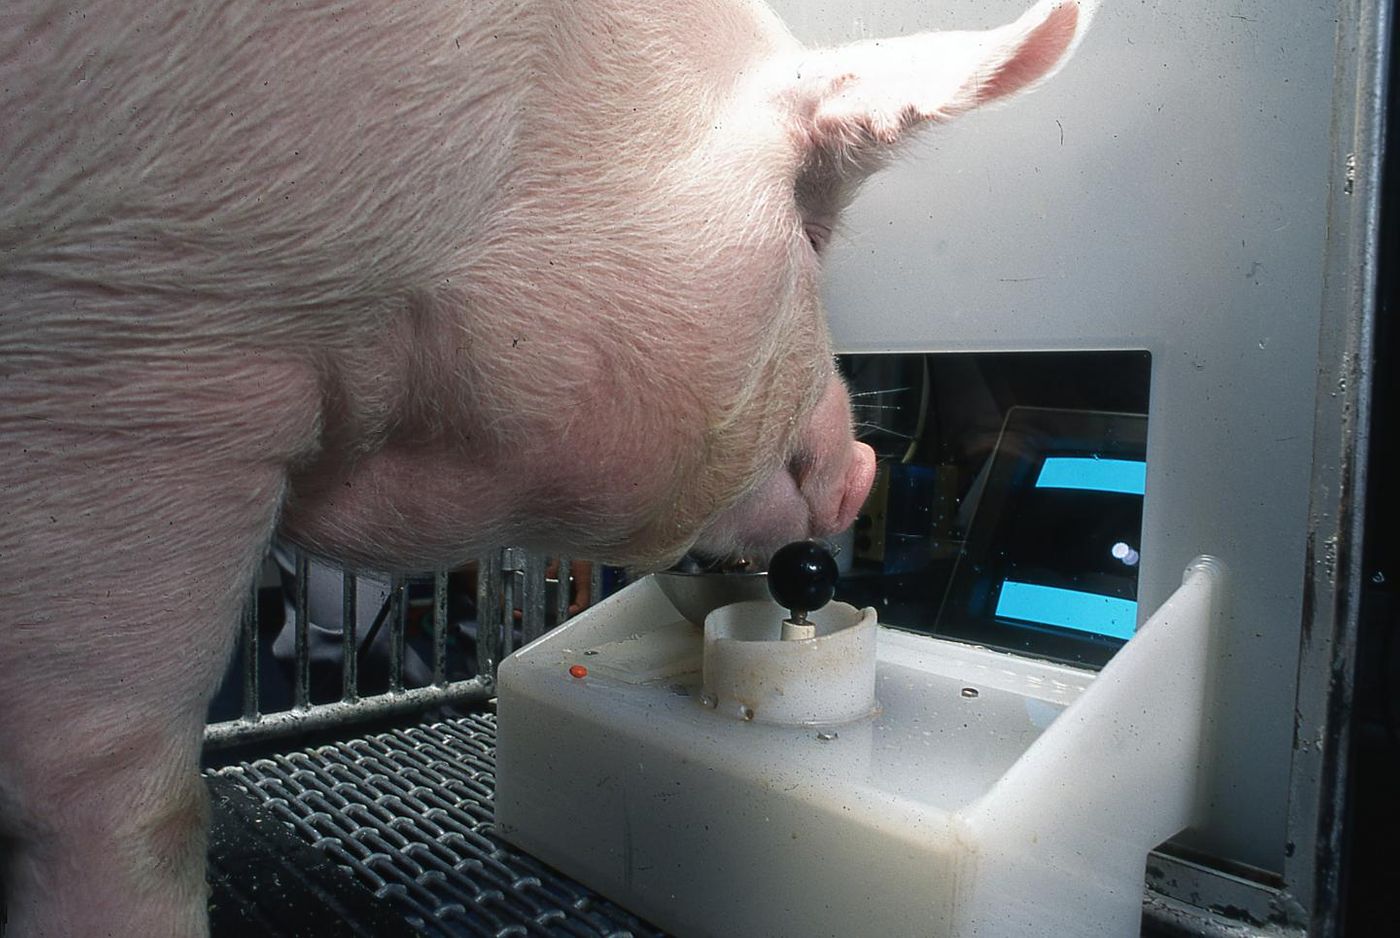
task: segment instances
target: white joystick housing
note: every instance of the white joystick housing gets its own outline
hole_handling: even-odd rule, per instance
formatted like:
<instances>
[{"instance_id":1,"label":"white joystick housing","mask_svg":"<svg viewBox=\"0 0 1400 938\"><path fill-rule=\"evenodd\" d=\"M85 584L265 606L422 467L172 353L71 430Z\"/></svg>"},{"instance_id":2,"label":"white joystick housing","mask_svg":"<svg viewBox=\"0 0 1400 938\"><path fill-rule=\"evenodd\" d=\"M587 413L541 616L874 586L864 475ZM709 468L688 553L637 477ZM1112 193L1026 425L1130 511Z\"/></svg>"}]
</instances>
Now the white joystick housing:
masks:
<instances>
[{"instance_id":1,"label":"white joystick housing","mask_svg":"<svg viewBox=\"0 0 1400 938\"><path fill-rule=\"evenodd\" d=\"M832 603L806 616L811 637L788 638L783 608L772 602L763 600L730 604L712 611L705 619L701 702L723 715L759 723L786 725L825 725L846 723L873 715L878 709L875 696L877 615L873 609L858 610L844 603Z\"/></svg>"}]
</instances>

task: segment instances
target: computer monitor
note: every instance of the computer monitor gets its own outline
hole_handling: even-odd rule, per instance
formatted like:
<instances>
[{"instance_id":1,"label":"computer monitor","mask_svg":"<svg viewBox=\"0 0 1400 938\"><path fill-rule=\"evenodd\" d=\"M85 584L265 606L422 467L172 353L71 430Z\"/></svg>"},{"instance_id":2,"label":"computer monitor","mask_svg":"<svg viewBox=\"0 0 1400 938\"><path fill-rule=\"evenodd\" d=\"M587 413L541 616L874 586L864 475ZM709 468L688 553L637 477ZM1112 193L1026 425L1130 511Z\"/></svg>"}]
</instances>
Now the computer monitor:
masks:
<instances>
[{"instance_id":1,"label":"computer monitor","mask_svg":"<svg viewBox=\"0 0 1400 938\"><path fill-rule=\"evenodd\" d=\"M1017 407L1008 410L971 522L933 629L936 634L1045 658L1100 667L1132 636L1137 624L1137 576L1146 474L1146 415Z\"/></svg>"}]
</instances>

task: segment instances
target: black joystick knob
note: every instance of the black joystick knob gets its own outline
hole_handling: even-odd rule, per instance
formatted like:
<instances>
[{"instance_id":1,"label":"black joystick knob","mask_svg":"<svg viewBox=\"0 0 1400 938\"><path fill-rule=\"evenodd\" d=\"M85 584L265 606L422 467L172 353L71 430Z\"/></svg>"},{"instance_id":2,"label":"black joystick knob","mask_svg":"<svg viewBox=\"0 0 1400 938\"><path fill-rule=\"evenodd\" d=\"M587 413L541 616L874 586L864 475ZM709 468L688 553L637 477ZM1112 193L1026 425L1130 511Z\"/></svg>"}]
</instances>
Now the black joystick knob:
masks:
<instances>
[{"instance_id":1,"label":"black joystick knob","mask_svg":"<svg viewBox=\"0 0 1400 938\"><path fill-rule=\"evenodd\" d=\"M833 597L838 577L838 568L831 551L822 543L811 539L788 544L777 551L769 563L767 580L770 593L778 604L792 612L793 620L800 623L805 621L805 615L826 605Z\"/></svg>"}]
</instances>

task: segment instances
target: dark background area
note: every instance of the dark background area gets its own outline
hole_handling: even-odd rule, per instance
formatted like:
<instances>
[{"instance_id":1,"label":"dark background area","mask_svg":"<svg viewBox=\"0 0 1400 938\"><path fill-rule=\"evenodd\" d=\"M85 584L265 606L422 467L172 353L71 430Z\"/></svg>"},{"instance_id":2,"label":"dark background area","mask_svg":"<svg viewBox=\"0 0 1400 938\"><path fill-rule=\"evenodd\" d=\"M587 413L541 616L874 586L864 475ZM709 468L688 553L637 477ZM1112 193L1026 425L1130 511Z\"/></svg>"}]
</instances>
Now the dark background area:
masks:
<instances>
[{"instance_id":1,"label":"dark background area","mask_svg":"<svg viewBox=\"0 0 1400 938\"><path fill-rule=\"evenodd\" d=\"M1373 359L1372 410L1370 415L1362 576L1355 701L1352 719L1350 786L1346 817L1347 850L1343 868L1344 935L1362 937L1395 933L1394 903L1400 884L1400 641L1396 594L1400 565L1397 561L1396 484L1400 479L1395 433L1397 385L1394 364L1400 354L1400 331L1395 320L1400 311L1400 157L1400 110L1395 105L1400 86L1400 59L1394 54L1400 41L1400 25L1392 21L1392 52L1382 204L1378 286L1379 297Z\"/></svg>"}]
</instances>

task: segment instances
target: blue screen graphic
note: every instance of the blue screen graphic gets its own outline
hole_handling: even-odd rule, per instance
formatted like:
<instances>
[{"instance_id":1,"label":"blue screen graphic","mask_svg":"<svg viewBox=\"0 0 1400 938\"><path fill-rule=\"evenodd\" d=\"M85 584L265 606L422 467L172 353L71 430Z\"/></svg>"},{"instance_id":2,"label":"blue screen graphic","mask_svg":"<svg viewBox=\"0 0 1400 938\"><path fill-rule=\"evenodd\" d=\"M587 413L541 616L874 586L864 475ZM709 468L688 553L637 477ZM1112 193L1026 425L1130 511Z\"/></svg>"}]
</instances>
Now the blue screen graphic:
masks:
<instances>
[{"instance_id":1,"label":"blue screen graphic","mask_svg":"<svg viewBox=\"0 0 1400 938\"><path fill-rule=\"evenodd\" d=\"M1035 484L1037 488L1055 488L1087 490L1143 496L1145 492L1146 466L1144 461L1082 457L1047 457L1043 463Z\"/></svg>"},{"instance_id":2,"label":"blue screen graphic","mask_svg":"<svg viewBox=\"0 0 1400 938\"><path fill-rule=\"evenodd\" d=\"M1134 601L1097 593L1005 579L1002 584L995 612L997 618L1050 626L1126 640L1135 632L1137 607ZM1146 464L1140 460L1086 457L1052 456L1044 459L1035 482L1037 490L1054 489L1141 496L1145 494Z\"/></svg>"},{"instance_id":3,"label":"blue screen graphic","mask_svg":"<svg viewBox=\"0 0 1400 938\"><path fill-rule=\"evenodd\" d=\"M1134 601L1086 592L1006 580L1002 586L995 613L997 617L1048 625L1128 640L1135 632L1137 605Z\"/></svg>"}]
</instances>

